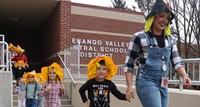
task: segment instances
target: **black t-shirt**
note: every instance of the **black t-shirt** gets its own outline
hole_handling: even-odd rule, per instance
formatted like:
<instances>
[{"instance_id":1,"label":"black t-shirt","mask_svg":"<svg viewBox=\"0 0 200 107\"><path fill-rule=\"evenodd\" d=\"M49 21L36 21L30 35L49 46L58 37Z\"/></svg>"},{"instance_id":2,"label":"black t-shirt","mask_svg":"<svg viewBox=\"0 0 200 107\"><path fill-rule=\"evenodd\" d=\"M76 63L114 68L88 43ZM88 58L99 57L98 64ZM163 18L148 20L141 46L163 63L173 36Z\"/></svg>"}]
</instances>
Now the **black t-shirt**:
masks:
<instances>
[{"instance_id":1,"label":"black t-shirt","mask_svg":"<svg viewBox=\"0 0 200 107\"><path fill-rule=\"evenodd\" d=\"M95 79L90 79L92 80L89 80L84 84L80 87L79 92L83 102L85 103L89 98L90 103L90 107L110 107L109 102L110 104L110 92L116 97L121 100L126 100L125 95L126 94L121 93L117 88L115 84L111 81L110 80L106 80L101 82L96 81ZM87 98L85 93L86 89L88 92L88 98Z\"/></svg>"},{"instance_id":2,"label":"black t-shirt","mask_svg":"<svg viewBox=\"0 0 200 107\"><path fill-rule=\"evenodd\" d=\"M147 32L149 33L151 38L155 37L159 47L163 48L164 46L165 48L165 39L164 35L157 35L151 33L151 32Z\"/></svg>"}]
</instances>

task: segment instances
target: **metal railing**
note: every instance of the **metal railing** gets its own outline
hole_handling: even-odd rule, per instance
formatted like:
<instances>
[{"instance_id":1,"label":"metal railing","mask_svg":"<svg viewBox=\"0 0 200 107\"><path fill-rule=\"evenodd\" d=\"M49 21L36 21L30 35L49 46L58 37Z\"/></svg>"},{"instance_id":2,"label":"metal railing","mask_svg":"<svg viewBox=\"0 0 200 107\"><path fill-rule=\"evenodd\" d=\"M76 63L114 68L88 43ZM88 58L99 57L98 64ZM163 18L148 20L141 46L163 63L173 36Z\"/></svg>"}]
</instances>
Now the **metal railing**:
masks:
<instances>
[{"instance_id":1,"label":"metal railing","mask_svg":"<svg viewBox=\"0 0 200 107\"><path fill-rule=\"evenodd\" d=\"M80 64L80 45L78 42L77 44L73 44L73 45L66 48L65 48L63 53L64 59L63 63L65 64L68 69L67 71L70 77L71 78L79 80L81 79L86 80L87 78L86 74L87 70L87 65L85 64ZM193 58L189 59L183 59L183 61L185 64L186 65L185 68L188 74L192 81L192 85L195 85L200 86L200 58ZM172 85L179 85L179 89L182 90L183 90L183 82L182 78L179 77L172 67L173 66L170 66L169 77L169 84ZM117 65L118 67L118 71L116 75L112 80L121 81L125 81L125 74L123 70L124 66L125 65ZM135 70L136 71L134 75L136 76L137 70L137 66ZM135 81L135 79L132 80Z\"/></svg>"},{"instance_id":2,"label":"metal railing","mask_svg":"<svg viewBox=\"0 0 200 107\"><path fill-rule=\"evenodd\" d=\"M10 71L11 69L10 70L10 65L9 62L10 62L9 59L9 55L8 44L9 43L5 42L5 38L4 35L0 34L0 67L2 70L3 71Z\"/></svg>"},{"instance_id":3,"label":"metal railing","mask_svg":"<svg viewBox=\"0 0 200 107\"><path fill-rule=\"evenodd\" d=\"M200 75L199 77L200 71L199 72L200 66L200 58L194 58L190 59L183 59L183 63L184 62L186 66L185 67L188 74L192 81L192 85L200 86ZM170 65L169 80L169 84L172 85L179 85L179 90L183 90L183 81L181 77L180 78L171 66ZM74 80L75 79L82 80L80 79L85 80L87 79L86 73L87 71L87 65L82 65L84 64L80 65L80 69L79 69L80 71L75 72L73 71L71 75L73 75ZM118 67L118 71L116 75L112 80L117 81L125 81L125 74L123 70L124 66L125 65L117 65ZM134 72L134 77L133 81L135 81L135 77L137 72ZM73 65L76 66L78 65ZM137 69L135 70L137 71ZM80 76L77 76L78 75Z\"/></svg>"},{"instance_id":4,"label":"metal railing","mask_svg":"<svg viewBox=\"0 0 200 107\"><path fill-rule=\"evenodd\" d=\"M11 58L9 56L8 44L9 43L5 42L5 37L4 37L5 35L0 34L0 82L1 84L5 84L6 83L6 85L4 85L4 87L0 89L0 94L1 98L0 98L2 102L0 105L0 106L5 107L12 107L13 105L12 100L13 102L13 92L12 94L13 90L12 90L13 88L12 77L11 60Z\"/></svg>"},{"instance_id":5,"label":"metal railing","mask_svg":"<svg viewBox=\"0 0 200 107\"><path fill-rule=\"evenodd\" d=\"M74 84L75 85L77 83L73 78L69 70L63 60L60 55L60 53L57 53L58 56L62 63L64 67L64 68L72 81Z\"/></svg>"},{"instance_id":6,"label":"metal railing","mask_svg":"<svg viewBox=\"0 0 200 107\"><path fill-rule=\"evenodd\" d=\"M67 78L71 79L73 83L76 83L76 80L86 80L87 78L86 74L87 72L87 65L85 64L80 64L80 44L78 43L76 44L74 44L64 49L64 51L61 51L58 55L62 62L64 66L64 71L66 80ZM185 68L188 74L192 81L192 85L200 86L200 58L193 58L189 59L183 59L183 61L185 64ZM179 77L172 67L173 66L170 66L169 79L169 84L172 85L179 85L179 89L182 90L183 90L183 82L182 78ZM125 81L125 74L123 70L124 66L125 65L117 65L118 67L118 71L116 75L112 80L117 81ZM136 73L138 72L135 72L134 76L136 76ZM63 60L61 57L63 54ZM135 78L132 80L135 81ZM135 69L136 71L138 70L136 69Z\"/></svg>"},{"instance_id":7,"label":"metal railing","mask_svg":"<svg viewBox=\"0 0 200 107\"><path fill-rule=\"evenodd\" d=\"M200 58L192 58L188 59L183 59L183 61L185 64L185 66L186 72L192 81L192 85L200 86ZM170 69L169 78L170 76L169 84L177 84L179 85L179 89L182 90L183 90L183 81L181 77L177 75L177 74L171 66L170 65Z\"/></svg>"}]
</instances>

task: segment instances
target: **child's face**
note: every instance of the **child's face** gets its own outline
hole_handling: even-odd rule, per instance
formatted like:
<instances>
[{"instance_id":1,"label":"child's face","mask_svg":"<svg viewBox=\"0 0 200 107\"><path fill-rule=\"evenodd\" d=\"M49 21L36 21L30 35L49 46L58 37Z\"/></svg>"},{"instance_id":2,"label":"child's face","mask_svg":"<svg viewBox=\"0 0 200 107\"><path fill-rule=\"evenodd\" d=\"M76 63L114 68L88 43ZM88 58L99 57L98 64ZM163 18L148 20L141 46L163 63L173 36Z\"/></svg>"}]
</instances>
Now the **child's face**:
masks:
<instances>
[{"instance_id":1,"label":"child's face","mask_svg":"<svg viewBox=\"0 0 200 107\"><path fill-rule=\"evenodd\" d=\"M15 51L13 47L12 49L11 47L10 52L14 53Z\"/></svg>"},{"instance_id":2,"label":"child's face","mask_svg":"<svg viewBox=\"0 0 200 107\"><path fill-rule=\"evenodd\" d=\"M49 80L55 80L57 75L56 76L56 71L55 73L54 69L51 69L48 74L49 78Z\"/></svg>"},{"instance_id":3,"label":"child's face","mask_svg":"<svg viewBox=\"0 0 200 107\"><path fill-rule=\"evenodd\" d=\"M105 78L107 74L107 69L106 65L101 65L97 68L96 73L96 78L99 79L105 79Z\"/></svg>"},{"instance_id":4,"label":"child's face","mask_svg":"<svg viewBox=\"0 0 200 107\"><path fill-rule=\"evenodd\" d=\"M34 76L33 75L29 75L28 78L29 83L30 82L34 82Z\"/></svg>"}]
</instances>

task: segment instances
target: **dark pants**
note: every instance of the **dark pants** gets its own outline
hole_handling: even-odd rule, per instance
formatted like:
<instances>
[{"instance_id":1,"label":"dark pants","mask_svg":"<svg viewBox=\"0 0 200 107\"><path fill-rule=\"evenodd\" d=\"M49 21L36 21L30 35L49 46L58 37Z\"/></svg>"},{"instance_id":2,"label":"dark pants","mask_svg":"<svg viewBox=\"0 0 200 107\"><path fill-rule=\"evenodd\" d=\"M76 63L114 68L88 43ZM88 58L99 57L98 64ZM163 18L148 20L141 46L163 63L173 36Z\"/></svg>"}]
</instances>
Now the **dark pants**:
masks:
<instances>
[{"instance_id":1,"label":"dark pants","mask_svg":"<svg viewBox=\"0 0 200 107\"><path fill-rule=\"evenodd\" d=\"M37 100L35 99L26 99L26 107L37 107Z\"/></svg>"},{"instance_id":2,"label":"dark pants","mask_svg":"<svg viewBox=\"0 0 200 107\"><path fill-rule=\"evenodd\" d=\"M19 69L20 68L15 68L13 69L15 72L15 78L16 80L20 78L21 77L23 77L23 74L27 73L27 68L23 68Z\"/></svg>"}]
</instances>

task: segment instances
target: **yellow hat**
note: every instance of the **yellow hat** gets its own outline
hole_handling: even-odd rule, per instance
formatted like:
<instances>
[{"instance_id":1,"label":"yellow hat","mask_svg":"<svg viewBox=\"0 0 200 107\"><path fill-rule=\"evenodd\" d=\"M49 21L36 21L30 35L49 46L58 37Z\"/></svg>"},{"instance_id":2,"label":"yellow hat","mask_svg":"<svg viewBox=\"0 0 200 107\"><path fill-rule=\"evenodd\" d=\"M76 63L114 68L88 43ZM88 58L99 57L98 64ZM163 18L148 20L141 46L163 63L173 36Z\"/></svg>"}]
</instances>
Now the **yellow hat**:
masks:
<instances>
[{"instance_id":1,"label":"yellow hat","mask_svg":"<svg viewBox=\"0 0 200 107\"><path fill-rule=\"evenodd\" d=\"M16 47L11 43L10 42L8 49L9 47L9 50L13 49L16 50Z\"/></svg>"},{"instance_id":2,"label":"yellow hat","mask_svg":"<svg viewBox=\"0 0 200 107\"><path fill-rule=\"evenodd\" d=\"M44 81L47 81L48 79L48 67L42 67L41 70L41 74L43 75Z\"/></svg>"},{"instance_id":3,"label":"yellow hat","mask_svg":"<svg viewBox=\"0 0 200 107\"><path fill-rule=\"evenodd\" d=\"M22 53L26 50L23 49L18 45L17 44L16 52L18 53Z\"/></svg>"},{"instance_id":4,"label":"yellow hat","mask_svg":"<svg viewBox=\"0 0 200 107\"><path fill-rule=\"evenodd\" d=\"M23 62L25 61L21 60L20 60L14 63L14 65L15 68L25 68L27 64Z\"/></svg>"},{"instance_id":5,"label":"yellow hat","mask_svg":"<svg viewBox=\"0 0 200 107\"><path fill-rule=\"evenodd\" d=\"M37 75L35 70L32 71L27 73L23 75L23 79L26 80L23 82L28 83L28 77L30 76L34 76L34 78L39 78L37 76L39 75Z\"/></svg>"},{"instance_id":6,"label":"yellow hat","mask_svg":"<svg viewBox=\"0 0 200 107\"><path fill-rule=\"evenodd\" d=\"M112 59L108 56L99 56L91 60L88 64L88 68L87 75L89 79L95 78L96 77L96 73L97 67L101 66L100 65L99 63L101 60L105 60L105 63L108 70L106 77L107 80L109 80L113 77L114 77L117 72L118 68L114 63Z\"/></svg>"},{"instance_id":7,"label":"yellow hat","mask_svg":"<svg viewBox=\"0 0 200 107\"><path fill-rule=\"evenodd\" d=\"M53 62L50 66L46 67L42 67L41 71L42 75L44 75L45 82L47 79L48 81L48 74L49 70L54 69L54 70L56 74L56 76L57 74L59 78L56 78L60 81L62 81L64 76L63 71L60 65L59 64L54 62L54 64Z\"/></svg>"},{"instance_id":8,"label":"yellow hat","mask_svg":"<svg viewBox=\"0 0 200 107\"><path fill-rule=\"evenodd\" d=\"M39 83L42 84L45 82L45 79L43 74L41 73L35 73L37 74L37 78L36 78Z\"/></svg>"}]
</instances>

